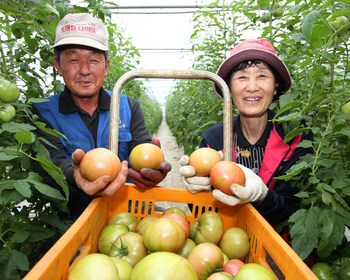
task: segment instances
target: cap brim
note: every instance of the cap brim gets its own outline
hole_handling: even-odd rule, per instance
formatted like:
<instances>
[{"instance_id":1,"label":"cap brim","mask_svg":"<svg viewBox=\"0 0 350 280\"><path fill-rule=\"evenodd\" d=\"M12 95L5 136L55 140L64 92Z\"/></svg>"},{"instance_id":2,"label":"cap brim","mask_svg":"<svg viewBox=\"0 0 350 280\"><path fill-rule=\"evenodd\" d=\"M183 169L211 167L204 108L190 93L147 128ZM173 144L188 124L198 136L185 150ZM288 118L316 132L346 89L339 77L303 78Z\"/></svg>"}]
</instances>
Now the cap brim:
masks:
<instances>
[{"instance_id":1,"label":"cap brim","mask_svg":"<svg viewBox=\"0 0 350 280\"><path fill-rule=\"evenodd\" d=\"M95 40L89 38L83 37L75 37L73 38L63 38L55 43L52 47L53 48L64 45L79 45L91 47L99 50L106 51L108 50L108 47Z\"/></svg>"},{"instance_id":2,"label":"cap brim","mask_svg":"<svg viewBox=\"0 0 350 280\"><path fill-rule=\"evenodd\" d=\"M285 65L277 56L270 52L262 50L254 49L246 49L241 51L234 54L226 59L221 65L218 70L216 74L225 80L232 69L239 64L244 61L259 60L266 63L275 68L280 75L283 80L284 84L283 92L287 92L291 87L292 82L291 81L291 77L288 69ZM215 91L222 99L223 95L220 88L215 84L214 87Z\"/></svg>"}]
</instances>

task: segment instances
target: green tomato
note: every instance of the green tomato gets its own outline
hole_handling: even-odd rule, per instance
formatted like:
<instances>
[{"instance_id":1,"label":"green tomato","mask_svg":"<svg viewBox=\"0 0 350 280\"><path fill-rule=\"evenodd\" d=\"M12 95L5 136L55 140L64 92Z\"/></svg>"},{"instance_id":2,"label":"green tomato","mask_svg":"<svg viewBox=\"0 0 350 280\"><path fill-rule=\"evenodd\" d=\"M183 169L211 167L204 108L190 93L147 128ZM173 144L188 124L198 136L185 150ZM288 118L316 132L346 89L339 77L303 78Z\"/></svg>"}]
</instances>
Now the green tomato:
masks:
<instances>
[{"instance_id":1,"label":"green tomato","mask_svg":"<svg viewBox=\"0 0 350 280\"><path fill-rule=\"evenodd\" d=\"M267 268L259 264L253 263L249 263L244 265L238 270L238 271L234 279L237 280L277 280L277 279L273 273Z\"/></svg>"},{"instance_id":2,"label":"green tomato","mask_svg":"<svg viewBox=\"0 0 350 280\"><path fill-rule=\"evenodd\" d=\"M0 107L0 121L5 122L11 121L14 117L16 113L16 111L14 107L11 104L5 103Z\"/></svg>"},{"instance_id":3,"label":"green tomato","mask_svg":"<svg viewBox=\"0 0 350 280\"><path fill-rule=\"evenodd\" d=\"M343 105L341 109L343 113L348 114L350 114L350 102L346 103L345 105Z\"/></svg>"},{"instance_id":4,"label":"green tomato","mask_svg":"<svg viewBox=\"0 0 350 280\"><path fill-rule=\"evenodd\" d=\"M272 16L276 18L277 18L283 15L284 11L281 7L279 7L272 11Z\"/></svg>"},{"instance_id":5,"label":"green tomato","mask_svg":"<svg viewBox=\"0 0 350 280\"><path fill-rule=\"evenodd\" d=\"M329 22L334 29L336 34L339 35L340 35L348 31L350 25L349 20L346 16L340 16L333 20L329 20Z\"/></svg>"},{"instance_id":6,"label":"green tomato","mask_svg":"<svg viewBox=\"0 0 350 280\"><path fill-rule=\"evenodd\" d=\"M121 280L130 280L133 267L127 262L117 257L110 257L115 264L118 270L119 276Z\"/></svg>"},{"instance_id":7,"label":"green tomato","mask_svg":"<svg viewBox=\"0 0 350 280\"><path fill-rule=\"evenodd\" d=\"M318 262L312 266L311 271L315 274L318 279L323 280L334 280L334 279L330 274L330 266L327 264L323 262Z\"/></svg>"},{"instance_id":8,"label":"green tomato","mask_svg":"<svg viewBox=\"0 0 350 280\"><path fill-rule=\"evenodd\" d=\"M270 18L270 13L265 13L260 17L260 21L263 23L265 23L269 22Z\"/></svg>"},{"instance_id":9,"label":"green tomato","mask_svg":"<svg viewBox=\"0 0 350 280\"><path fill-rule=\"evenodd\" d=\"M339 279L350 279L350 258L348 257L342 257L334 261L333 271L338 275Z\"/></svg>"},{"instance_id":10,"label":"green tomato","mask_svg":"<svg viewBox=\"0 0 350 280\"><path fill-rule=\"evenodd\" d=\"M6 103L14 102L15 101L19 98L20 92L19 88L14 84L9 81L4 79L0 79L0 100Z\"/></svg>"}]
</instances>

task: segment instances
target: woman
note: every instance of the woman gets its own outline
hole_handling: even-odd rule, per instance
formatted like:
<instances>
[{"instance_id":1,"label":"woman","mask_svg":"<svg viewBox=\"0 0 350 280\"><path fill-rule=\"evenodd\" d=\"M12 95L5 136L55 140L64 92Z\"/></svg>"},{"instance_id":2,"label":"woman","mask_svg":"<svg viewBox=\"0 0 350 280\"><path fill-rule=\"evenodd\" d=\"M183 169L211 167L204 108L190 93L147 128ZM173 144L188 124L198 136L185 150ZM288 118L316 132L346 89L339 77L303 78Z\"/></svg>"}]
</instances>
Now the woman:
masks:
<instances>
[{"instance_id":1,"label":"woman","mask_svg":"<svg viewBox=\"0 0 350 280\"><path fill-rule=\"evenodd\" d=\"M297 209L298 199L294 196L298 190L290 185L287 181L273 179L284 174L291 166L297 162L300 157L311 151L297 146L304 139L313 140L312 132L296 137L288 143L283 143L284 135L282 125L271 121L275 114L269 108L272 102L278 99L280 95L289 90L291 86L291 78L288 70L284 63L276 56L273 46L266 39L249 39L234 47L229 56L221 65L216 74L224 79L230 90L233 102L240 114L233 118L233 161L239 164L246 176L246 186L240 186L234 183L230 188L234 196L227 195L218 190L213 190L213 196L224 203L233 206L239 204L251 202L254 206L270 224L274 225L289 218ZM203 133L200 147L210 147L220 152L223 148L223 122L215 125ZM193 176L184 178L184 184L191 193L211 189L210 178ZM181 165L180 174L187 174L192 167L188 165L188 157L184 156L180 161ZM219 87L215 85L215 91L222 98L222 93Z\"/></svg>"}]
</instances>

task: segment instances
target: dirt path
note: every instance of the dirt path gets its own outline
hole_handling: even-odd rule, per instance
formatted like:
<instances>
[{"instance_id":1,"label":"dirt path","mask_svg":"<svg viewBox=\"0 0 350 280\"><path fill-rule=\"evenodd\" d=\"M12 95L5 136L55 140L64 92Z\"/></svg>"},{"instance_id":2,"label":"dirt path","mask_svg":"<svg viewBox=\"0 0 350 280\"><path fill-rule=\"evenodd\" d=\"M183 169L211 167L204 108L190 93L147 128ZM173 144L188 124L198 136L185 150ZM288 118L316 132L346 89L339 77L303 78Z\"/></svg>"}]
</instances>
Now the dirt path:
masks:
<instances>
[{"instance_id":1,"label":"dirt path","mask_svg":"<svg viewBox=\"0 0 350 280\"><path fill-rule=\"evenodd\" d=\"M166 160L172 164L172 169L167 176L159 185L163 187L170 188L184 188L182 181L182 177L178 171L180 166L179 164L179 160L184 154L183 149L178 148L175 138L170 131L165 119L164 117L157 133L153 134L153 138L158 138L161 144L161 148L164 154ZM187 204L179 203L163 202L159 202L156 204L166 209L175 206L180 208L189 214L189 210Z\"/></svg>"}]
</instances>

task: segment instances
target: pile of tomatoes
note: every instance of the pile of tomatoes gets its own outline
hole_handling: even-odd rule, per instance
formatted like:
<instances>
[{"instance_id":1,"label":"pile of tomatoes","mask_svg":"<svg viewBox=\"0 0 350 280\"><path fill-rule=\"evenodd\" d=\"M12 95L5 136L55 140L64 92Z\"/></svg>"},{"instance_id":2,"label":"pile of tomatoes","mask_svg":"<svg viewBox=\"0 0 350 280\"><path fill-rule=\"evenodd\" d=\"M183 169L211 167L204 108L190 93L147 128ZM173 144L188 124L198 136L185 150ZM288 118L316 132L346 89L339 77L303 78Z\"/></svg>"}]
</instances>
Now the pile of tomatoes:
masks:
<instances>
[{"instance_id":1,"label":"pile of tomatoes","mask_svg":"<svg viewBox=\"0 0 350 280\"><path fill-rule=\"evenodd\" d=\"M0 123L11 121L14 117L16 113L14 106L10 103L14 102L18 99L20 95L20 91L18 87L13 83L5 79L4 77L0 76Z\"/></svg>"},{"instance_id":2,"label":"pile of tomatoes","mask_svg":"<svg viewBox=\"0 0 350 280\"><path fill-rule=\"evenodd\" d=\"M249 238L245 231L237 227L232 227L224 231L224 224L220 215L213 211L208 211L190 225L185 214L180 208L172 207L164 211L161 217L151 216L146 217L139 221L131 214L127 212L120 212L111 217L107 225L100 234L98 242L98 253L88 255L80 259L72 269L69 275L69 280L80 279L108 279L155 280L159 279L200 280L204 279L215 280L226 280L233 279L238 280L247 279L252 280L256 279L275 280L276 278L270 270L259 264L244 263L250 249Z\"/></svg>"}]
</instances>

